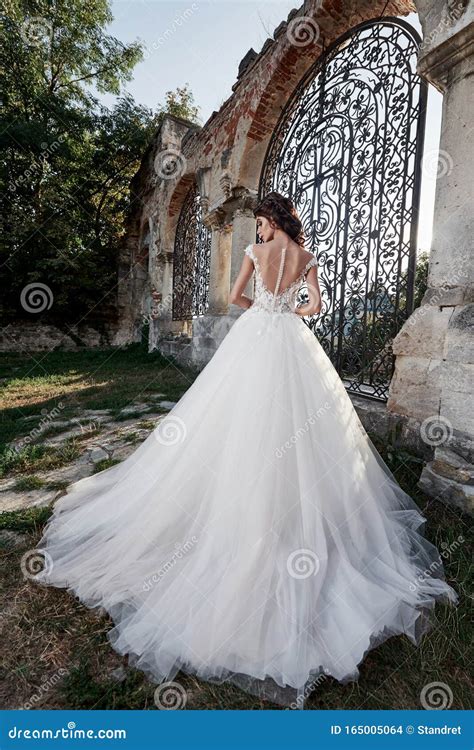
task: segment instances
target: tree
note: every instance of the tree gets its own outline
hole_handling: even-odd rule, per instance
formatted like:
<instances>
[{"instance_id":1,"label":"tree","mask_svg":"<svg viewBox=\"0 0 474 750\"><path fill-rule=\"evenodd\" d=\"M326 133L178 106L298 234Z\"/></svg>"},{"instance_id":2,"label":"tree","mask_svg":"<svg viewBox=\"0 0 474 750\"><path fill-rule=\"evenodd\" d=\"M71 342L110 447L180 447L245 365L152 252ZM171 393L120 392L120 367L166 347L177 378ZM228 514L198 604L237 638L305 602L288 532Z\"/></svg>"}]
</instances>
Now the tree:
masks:
<instances>
[{"instance_id":1,"label":"tree","mask_svg":"<svg viewBox=\"0 0 474 750\"><path fill-rule=\"evenodd\" d=\"M1 175L3 184L2 199L3 243L1 250L2 315L4 323L19 316L31 319L32 307L25 304L22 294L28 284L41 283L49 289L53 303L41 313L42 317L71 322L93 316L104 305L114 305L117 283L117 259L129 195L129 184L138 167L143 153L168 107L189 118L196 116L191 93L185 88L169 93L166 106L153 111L135 103L130 95L120 95L112 111L101 105L91 91L119 94L124 82L131 79L133 68L143 55L139 43L125 45L105 32L103 28L113 20L107 0L95 0L85 3L74 0L8 0L0 58L3 99Z\"/></svg>"}]
</instances>

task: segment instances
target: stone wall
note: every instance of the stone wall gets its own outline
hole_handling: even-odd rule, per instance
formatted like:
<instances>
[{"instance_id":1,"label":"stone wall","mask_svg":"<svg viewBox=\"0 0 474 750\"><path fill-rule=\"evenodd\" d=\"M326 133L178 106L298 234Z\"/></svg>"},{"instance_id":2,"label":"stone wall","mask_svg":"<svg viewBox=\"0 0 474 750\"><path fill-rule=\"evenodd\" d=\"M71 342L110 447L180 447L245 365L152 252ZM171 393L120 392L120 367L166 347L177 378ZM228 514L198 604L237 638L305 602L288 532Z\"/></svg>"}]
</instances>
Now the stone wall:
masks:
<instances>
[{"instance_id":1,"label":"stone wall","mask_svg":"<svg viewBox=\"0 0 474 750\"><path fill-rule=\"evenodd\" d=\"M230 95L201 128L179 118L167 116L145 154L132 186L132 198L120 263L118 301L119 323L110 341L118 346L139 340L144 323L149 324L149 348L199 368L207 363L242 310L228 301L229 292L241 265L243 248L255 239L255 221L252 213L267 146L284 105L304 75L331 42L362 21L385 16L405 16L417 9L424 34L418 65L419 73L444 93L443 114L434 227L427 292L420 306L405 324L394 342L396 364L387 406L358 397L352 400L366 428L418 453L425 462L420 485L432 496L472 513L474 488L473 405L474 380L473 345L474 292L472 239L473 173L473 4L462 0L417 0L416 4L408 0L324 0L304 3L274 30L259 52L249 49L242 59ZM209 306L206 314L191 321L172 320L173 256L178 218L187 192L196 181L201 196L205 223L212 231ZM253 295L250 281L247 293Z\"/></svg>"},{"instance_id":2,"label":"stone wall","mask_svg":"<svg viewBox=\"0 0 474 750\"><path fill-rule=\"evenodd\" d=\"M382 15L406 15L414 10L414 4L408 0L390 2L326 0L322 2L306 2L277 27L258 53L251 48L242 59L231 94L201 128L167 115L151 147L145 155L137 180L140 185L137 217L132 219L133 231L122 265L128 276L123 286L121 314L122 322L120 341L135 340L143 320L150 322L150 350L158 348L164 353L177 355L181 361L199 366L206 364L241 311L228 303L229 292L240 267L243 248L255 239L255 223L252 212L256 199L260 175L270 137L286 102L300 80L325 48L346 31L361 22ZM205 210L204 222L212 229L212 250L208 314L188 322L173 321L171 314L174 239L179 212L186 194L195 179ZM306 43L295 45L295 38Z\"/></svg>"},{"instance_id":3,"label":"stone wall","mask_svg":"<svg viewBox=\"0 0 474 750\"><path fill-rule=\"evenodd\" d=\"M107 307L103 306L93 320L89 318L74 325L57 321L49 323L30 321L14 321L0 328L0 351L23 353L46 351L57 349L72 351L88 348L109 347L115 344L121 327L118 319L116 307Z\"/></svg>"},{"instance_id":4,"label":"stone wall","mask_svg":"<svg viewBox=\"0 0 474 750\"><path fill-rule=\"evenodd\" d=\"M449 167L438 179L434 234L429 273L429 286L421 308L408 320L395 341L396 367L387 406L359 398L352 399L366 428L418 453L426 462L421 486L433 496L472 512L473 468L472 281L472 149L468 141L472 128L472 5L462 0L407 2L322 1L305 3L277 27L258 53L251 48L241 61L232 93L201 129L168 116L141 168L142 200L127 260L130 273L123 309L123 340L133 340L144 317L150 322L149 347L201 368L207 363L242 310L228 303L228 293L240 268L243 248L255 239L255 223L252 212L268 142L288 98L311 65L331 42L360 22L381 16L403 16L418 9L424 37L419 59L419 72L444 93L441 155ZM205 223L212 229L212 246L208 313L188 323L171 319L173 249L177 220L185 194L195 179L202 197ZM305 44L295 44L295 35L306 35ZM156 166L171 159L169 172Z\"/></svg>"},{"instance_id":5,"label":"stone wall","mask_svg":"<svg viewBox=\"0 0 474 750\"><path fill-rule=\"evenodd\" d=\"M418 65L418 71L444 94L433 232L427 289L421 305L407 321L394 341L396 366L387 407L390 411L416 419L432 451L431 459L422 472L421 487L430 494L472 512L474 500L474 336L474 267L473 248L474 226L474 150L472 144L474 113L474 6L464 0L432 3L423 1L417 3L424 34Z\"/></svg>"}]
</instances>

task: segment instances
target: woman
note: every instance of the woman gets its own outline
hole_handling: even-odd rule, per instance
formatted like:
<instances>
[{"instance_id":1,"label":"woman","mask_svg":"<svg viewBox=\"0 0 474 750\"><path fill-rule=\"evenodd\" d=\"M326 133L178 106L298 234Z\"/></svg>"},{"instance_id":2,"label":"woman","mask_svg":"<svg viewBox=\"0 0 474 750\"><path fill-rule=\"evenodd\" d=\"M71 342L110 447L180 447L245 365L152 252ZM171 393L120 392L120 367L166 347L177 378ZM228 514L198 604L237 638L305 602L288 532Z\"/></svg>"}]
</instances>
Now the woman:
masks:
<instances>
[{"instance_id":1,"label":"woman","mask_svg":"<svg viewBox=\"0 0 474 750\"><path fill-rule=\"evenodd\" d=\"M298 316L317 313L321 307L316 258L304 249L302 225L290 200L271 192L254 211L262 244L248 246L230 300L245 309L187 392L138 449L120 464L78 482L57 503L40 544L47 563L37 580L70 590L89 607L104 607L116 623L107 636L115 649L159 684L172 679L181 670L213 682L231 681L247 691L286 706L302 707L305 696L329 675L342 682L358 679L358 667L368 650L393 635L405 633L416 645L430 625L427 615L437 599L457 604L457 593L446 583L438 549L421 535L425 519L412 499L401 489L366 434L340 378L313 333ZM295 309L295 300L305 278L310 302ZM242 294L253 273L257 282L254 301Z\"/></svg>"}]
</instances>

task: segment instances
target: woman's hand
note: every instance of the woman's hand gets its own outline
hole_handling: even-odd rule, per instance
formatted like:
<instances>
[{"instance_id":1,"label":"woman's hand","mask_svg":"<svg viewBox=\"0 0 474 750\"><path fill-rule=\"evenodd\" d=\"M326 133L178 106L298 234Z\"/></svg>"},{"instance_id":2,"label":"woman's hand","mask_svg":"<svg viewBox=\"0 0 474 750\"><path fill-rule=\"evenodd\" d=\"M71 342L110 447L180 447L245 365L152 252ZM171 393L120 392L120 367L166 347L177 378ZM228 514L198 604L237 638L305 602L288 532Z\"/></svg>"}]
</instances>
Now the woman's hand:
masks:
<instances>
[{"instance_id":1,"label":"woman's hand","mask_svg":"<svg viewBox=\"0 0 474 750\"><path fill-rule=\"evenodd\" d=\"M296 314L302 317L320 313L322 306L321 296L316 266L312 266L309 270L306 276L306 284L309 301L307 303L298 305L295 309Z\"/></svg>"},{"instance_id":2,"label":"woman's hand","mask_svg":"<svg viewBox=\"0 0 474 750\"><path fill-rule=\"evenodd\" d=\"M309 316L315 314L319 314L321 311L321 302L316 308L310 303L305 304L301 304L296 307L294 312L301 317Z\"/></svg>"}]
</instances>

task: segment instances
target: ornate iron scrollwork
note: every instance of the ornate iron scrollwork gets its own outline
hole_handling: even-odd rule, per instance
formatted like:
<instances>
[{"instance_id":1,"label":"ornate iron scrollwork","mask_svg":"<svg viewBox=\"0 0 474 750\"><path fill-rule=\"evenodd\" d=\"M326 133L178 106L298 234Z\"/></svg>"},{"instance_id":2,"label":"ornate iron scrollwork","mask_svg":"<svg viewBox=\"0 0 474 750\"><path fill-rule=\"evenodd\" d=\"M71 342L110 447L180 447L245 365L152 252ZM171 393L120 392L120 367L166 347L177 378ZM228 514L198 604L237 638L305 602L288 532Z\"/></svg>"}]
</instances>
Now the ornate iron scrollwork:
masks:
<instances>
[{"instance_id":1,"label":"ornate iron scrollwork","mask_svg":"<svg viewBox=\"0 0 474 750\"><path fill-rule=\"evenodd\" d=\"M209 287L211 244L211 230L202 222L202 205L197 186L195 182L185 197L178 221L174 247L172 320L189 320L193 317L203 315L207 309L209 302Z\"/></svg>"},{"instance_id":2,"label":"ornate iron scrollwork","mask_svg":"<svg viewBox=\"0 0 474 750\"><path fill-rule=\"evenodd\" d=\"M274 189L292 198L302 219L308 241L306 248L316 253L323 304L322 313L305 321L317 336L349 391L386 401L394 364L391 342L413 309L421 164L426 107L427 85L416 72L420 35L408 24L396 17L361 23L334 42L308 72L288 101L269 143L259 187L259 198Z\"/></svg>"}]
</instances>

